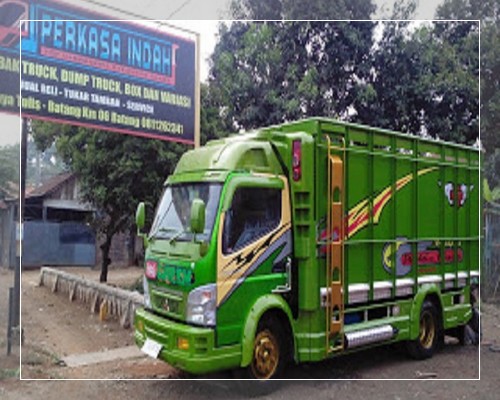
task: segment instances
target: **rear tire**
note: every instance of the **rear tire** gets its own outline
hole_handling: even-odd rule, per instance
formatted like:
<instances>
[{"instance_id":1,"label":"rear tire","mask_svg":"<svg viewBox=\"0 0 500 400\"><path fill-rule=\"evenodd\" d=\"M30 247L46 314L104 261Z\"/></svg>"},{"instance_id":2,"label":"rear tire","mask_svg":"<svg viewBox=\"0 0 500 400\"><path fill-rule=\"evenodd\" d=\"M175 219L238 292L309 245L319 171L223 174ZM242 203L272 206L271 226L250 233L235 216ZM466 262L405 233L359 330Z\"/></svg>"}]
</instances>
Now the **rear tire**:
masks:
<instances>
[{"instance_id":1,"label":"rear tire","mask_svg":"<svg viewBox=\"0 0 500 400\"><path fill-rule=\"evenodd\" d=\"M437 308L433 302L429 300L424 300L420 314L419 333L416 339L406 343L407 350L410 356L415 359L420 360L426 359L432 357L439 345L442 336L441 329L441 324L439 318L439 313Z\"/></svg>"},{"instance_id":2,"label":"rear tire","mask_svg":"<svg viewBox=\"0 0 500 400\"><path fill-rule=\"evenodd\" d=\"M479 313L474 306L472 309L472 316L470 320L464 327L464 344L478 345L480 341L481 332L480 331L479 317Z\"/></svg>"}]
</instances>

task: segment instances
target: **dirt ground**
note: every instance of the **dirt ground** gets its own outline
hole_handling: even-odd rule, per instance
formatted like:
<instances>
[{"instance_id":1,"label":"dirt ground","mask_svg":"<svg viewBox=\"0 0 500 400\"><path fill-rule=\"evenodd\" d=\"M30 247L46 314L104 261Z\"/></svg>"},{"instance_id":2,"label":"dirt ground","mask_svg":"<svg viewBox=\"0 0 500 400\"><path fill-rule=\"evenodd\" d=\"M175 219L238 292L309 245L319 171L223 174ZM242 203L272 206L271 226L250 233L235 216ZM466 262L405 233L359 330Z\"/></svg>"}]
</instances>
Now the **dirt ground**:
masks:
<instances>
[{"instance_id":1,"label":"dirt ground","mask_svg":"<svg viewBox=\"0 0 500 400\"><path fill-rule=\"evenodd\" d=\"M142 356L78 367L67 367L61 360L66 356L133 346L132 331L123 329L113 320L100 321L98 315L91 314L88 306L69 302L66 295L52 293L50 288L37 286L39 271L27 271L22 275L22 321L24 336L22 355L21 381L8 377L15 374L19 365L17 356L6 357L2 346L4 337L0 336L0 370L8 371L0 382L0 398L10 400L29 399L130 399L179 398L193 400L219 397L223 399L244 398L248 396L235 391L235 382L228 380L206 380L206 378L225 379L231 377L227 372L200 377L191 377L161 362ZM482 322L483 336L480 348L480 364L478 346L460 346L454 339L447 340L446 346L430 360L418 362L410 360L396 347L384 347L341 357L326 362L292 367L286 377L295 380L285 382L272 393L261 398L296 400L313 396L318 399L478 399L498 399L500 391L498 369L500 362L500 305L491 303L482 305ZM141 274L141 269L110 270L109 284L130 288ZM0 270L0 319L4 319L4 286L13 276ZM66 271L98 280L98 271L71 268ZM118 381L107 380L95 381L35 381L31 379L123 379ZM396 378L401 379L435 378L423 380L383 381ZM131 379L159 379L165 379L157 381L135 381ZM0 320L0 335L7 330ZM373 379L365 382L357 379ZM455 379L445 381L438 379Z\"/></svg>"}]
</instances>

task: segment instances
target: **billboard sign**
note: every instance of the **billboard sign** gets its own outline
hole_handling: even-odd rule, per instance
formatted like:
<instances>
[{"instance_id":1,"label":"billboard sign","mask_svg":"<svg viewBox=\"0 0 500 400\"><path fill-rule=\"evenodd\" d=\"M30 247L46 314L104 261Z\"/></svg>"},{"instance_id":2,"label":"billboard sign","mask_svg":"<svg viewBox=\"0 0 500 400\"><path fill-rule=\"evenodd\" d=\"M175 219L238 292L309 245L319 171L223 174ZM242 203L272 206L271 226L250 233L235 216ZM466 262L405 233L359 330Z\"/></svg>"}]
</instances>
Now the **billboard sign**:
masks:
<instances>
[{"instance_id":1,"label":"billboard sign","mask_svg":"<svg viewBox=\"0 0 500 400\"><path fill-rule=\"evenodd\" d=\"M185 35L141 24L135 21L116 21L70 5L46 0L0 0L0 79L3 83L0 89L0 107L7 111L18 112L21 104L22 116L84 126L94 128L193 144L195 140L196 96L197 75L196 68L196 40ZM16 76L21 73L21 84Z\"/></svg>"}]
</instances>

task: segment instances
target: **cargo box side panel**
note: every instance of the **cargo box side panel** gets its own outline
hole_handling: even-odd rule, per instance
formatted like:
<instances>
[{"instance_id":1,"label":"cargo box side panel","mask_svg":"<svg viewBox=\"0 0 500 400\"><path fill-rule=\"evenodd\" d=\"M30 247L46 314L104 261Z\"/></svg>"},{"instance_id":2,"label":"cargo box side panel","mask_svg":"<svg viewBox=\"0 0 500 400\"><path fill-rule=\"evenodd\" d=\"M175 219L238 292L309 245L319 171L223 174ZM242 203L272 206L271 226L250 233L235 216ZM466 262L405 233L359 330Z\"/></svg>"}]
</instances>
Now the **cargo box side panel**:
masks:
<instances>
[{"instance_id":1,"label":"cargo box side panel","mask_svg":"<svg viewBox=\"0 0 500 400\"><path fill-rule=\"evenodd\" d=\"M372 191L373 181L371 159L368 147L368 136L365 132L351 131L346 133L346 159L345 206L346 220L345 229L347 238L344 249L344 269L345 273L344 290L347 295L346 299L348 303L358 303L367 301L368 297L369 284L372 280L372 262L371 231L367 228L370 221L369 209L371 199L369 195ZM354 236L356 241L350 241Z\"/></svg>"},{"instance_id":2,"label":"cargo box side panel","mask_svg":"<svg viewBox=\"0 0 500 400\"><path fill-rule=\"evenodd\" d=\"M448 221L453 224L453 215L451 211L443 207L444 198L442 194L441 169L437 163L433 158L428 157L417 163L417 176L415 180L415 185L417 189L417 203L415 216L417 228L414 239L414 250L412 268L416 268L417 276L428 275L441 275L442 271L440 267L441 240L443 237L443 221ZM439 157L438 149L436 152L430 153Z\"/></svg>"},{"instance_id":3,"label":"cargo box side panel","mask_svg":"<svg viewBox=\"0 0 500 400\"><path fill-rule=\"evenodd\" d=\"M388 263L392 264L393 258L393 252L395 245L394 241L398 235L396 231L395 220L396 222L396 203L398 206L401 202L399 195L396 191L396 184L397 176L401 175L397 167L397 160L393 157L389 157L392 153L384 154L379 151L374 151L372 173L374 180L374 192L372 196L372 205L371 222L368 228L372 235L372 255L371 264L373 268L373 276L374 282L381 282L382 287L373 294L373 299L377 299L379 295L390 298L391 292L388 282L392 284L394 272L392 268L384 268L384 255Z\"/></svg>"}]
</instances>

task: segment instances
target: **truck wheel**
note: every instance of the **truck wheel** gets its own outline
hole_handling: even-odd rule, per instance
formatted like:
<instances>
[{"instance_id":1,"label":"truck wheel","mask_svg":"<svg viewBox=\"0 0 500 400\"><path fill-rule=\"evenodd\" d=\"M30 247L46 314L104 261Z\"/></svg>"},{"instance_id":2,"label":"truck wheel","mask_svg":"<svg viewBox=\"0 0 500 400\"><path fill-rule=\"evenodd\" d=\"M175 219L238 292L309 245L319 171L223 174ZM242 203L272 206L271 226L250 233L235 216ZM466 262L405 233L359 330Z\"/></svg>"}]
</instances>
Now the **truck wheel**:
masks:
<instances>
[{"instance_id":1,"label":"truck wheel","mask_svg":"<svg viewBox=\"0 0 500 400\"><path fill-rule=\"evenodd\" d=\"M260 322L257 331L254 341L253 355L251 363L248 368L251 378L262 380L274 378L280 375L283 369L286 359L285 354L286 350L283 345L284 341L282 329L278 326L274 320L267 318Z\"/></svg>"},{"instance_id":2,"label":"truck wheel","mask_svg":"<svg viewBox=\"0 0 500 400\"><path fill-rule=\"evenodd\" d=\"M279 377L282 373L285 365L288 359L287 339L284 331L280 326L277 320L270 317L265 317L259 322L254 340L252 361L249 366L241 370L235 371L235 378L244 379L250 379L267 380Z\"/></svg>"},{"instance_id":3,"label":"truck wheel","mask_svg":"<svg viewBox=\"0 0 500 400\"><path fill-rule=\"evenodd\" d=\"M479 313L474 306L472 309L472 317L468 323L464 327L464 344L478 345L480 341L481 335L479 320Z\"/></svg>"},{"instance_id":4,"label":"truck wheel","mask_svg":"<svg viewBox=\"0 0 500 400\"><path fill-rule=\"evenodd\" d=\"M406 346L410 356L415 359L420 360L432 357L438 347L440 336L440 331L439 314L437 309L433 302L425 300L420 313L419 336L414 340L408 341Z\"/></svg>"},{"instance_id":5,"label":"truck wheel","mask_svg":"<svg viewBox=\"0 0 500 400\"><path fill-rule=\"evenodd\" d=\"M235 381L237 391L246 396L253 397L261 396L272 393L281 386L281 382L273 379L280 377L288 360L289 351L286 343L288 343L285 331L280 326L277 320L270 317L265 317L259 322L254 341L252 361L248 367L233 371L233 377L239 381Z\"/></svg>"}]
</instances>

